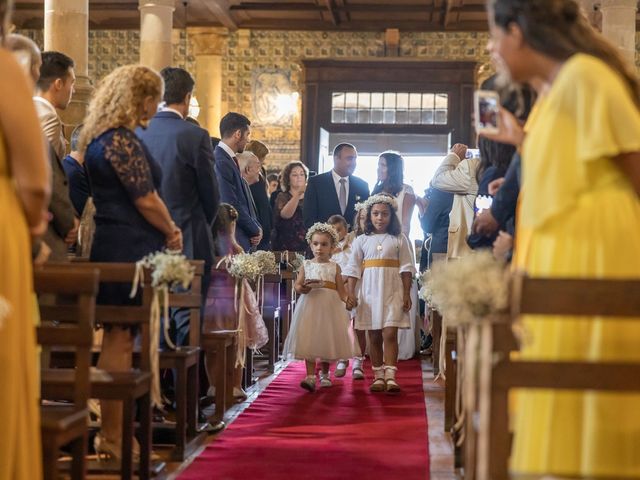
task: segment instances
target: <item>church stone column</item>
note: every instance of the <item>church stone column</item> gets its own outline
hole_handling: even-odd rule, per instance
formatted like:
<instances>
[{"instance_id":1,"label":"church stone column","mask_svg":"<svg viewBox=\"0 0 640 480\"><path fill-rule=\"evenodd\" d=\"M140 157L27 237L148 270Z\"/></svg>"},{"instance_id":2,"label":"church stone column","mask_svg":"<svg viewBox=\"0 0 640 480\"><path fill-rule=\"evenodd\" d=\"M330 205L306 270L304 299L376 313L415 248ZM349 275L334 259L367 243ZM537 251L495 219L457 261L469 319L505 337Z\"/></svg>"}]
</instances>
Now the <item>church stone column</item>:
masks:
<instances>
[{"instance_id":1,"label":"church stone column","mask_svg":"<svg viewBox=\"0 0 640 480\"><path fill-rule=\"evenodd\" d=\"M222 61L227 41L228 33L227 28L211 27L194 27L187 29L188 38L192 45L196 63L195 80L195 94L198 100L200 107L199 121L203 127L209 131L210 135L220 137L219 122L225 112L222 111Z\"/></svg>"},{"instance_id":2,"label":"church stone column","mask_svg":"<svg viewBox=\"0 0 640 480\"><path fill-rule=\"evenodd\" d=\"M172 37L173 13L175 9L174 0L139 0L139 5L141 25L140 30L140 63L144 65L159 71L163 68L172 65Z\"/></svg>"},{"instance_id":3,"label":"church stone column","mask_svg":"<svg viewBox=\"0 0 640 480\"><path fill-rule=\"evenodd\" d=\"M635 65L635 52L636 22L637 0L601 0L600 5L600 9L602 16L602 34L617 46L618 46L625 57Z\"/></svg>"},{"instance_id":4,"label":"church stone column","mask_svg":"<svg viewBox=\"0 0 640 480\"><path fill-rule=\"evenodd\" d=\"M65 111L60 112L67 136L74 127L82 122L86 114L87 106L93 90L88 74L88 24L89 4L88 0L45 0L44 37L44 51L59 51L74 59L76 77L75 92L69 105Z\"/></svg>"}]
</instances>

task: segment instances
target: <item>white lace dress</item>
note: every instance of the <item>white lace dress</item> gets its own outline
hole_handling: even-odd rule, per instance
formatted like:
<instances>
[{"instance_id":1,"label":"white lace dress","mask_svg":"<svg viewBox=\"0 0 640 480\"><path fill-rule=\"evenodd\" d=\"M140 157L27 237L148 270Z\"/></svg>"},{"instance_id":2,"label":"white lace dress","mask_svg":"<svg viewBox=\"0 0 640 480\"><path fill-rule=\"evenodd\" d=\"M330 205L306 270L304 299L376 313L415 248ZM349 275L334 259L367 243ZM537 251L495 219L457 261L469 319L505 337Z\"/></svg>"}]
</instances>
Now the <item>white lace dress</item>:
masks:
<instances>
[{"instance_id":1,"label":"white lace dress","mask_svg":"<svg viewBox=\"0 0 640 480\"><path fill-rule=\"evenodd\" d=\"M417 316L418 310L418 289L417 282L414 280L412 284L411 296L412 300L412 307L409 313L410 323L410 329L398 331L398 338L399 348L398 359L403 360L413 358L418 347L419 329ZM397 215L403 228L403 232L410 238L409 234L410 230L410 225L403 225L403 220L402 216L404 199L407 194L415 195L411 186L405 184L402 190L396 198L398 208ZM413 244L409 242L413 258L415 259L415 252Z\"/></svg>"},{"instance_id":2,"label":"white lace dress","mask_svg":"<svg viewBox=\"0 0 640 480\"><path fill-rule=\"evenodd\" d=\"M297 301L290 330L285 342L284 351L285 358L291 358L309 360L320 359L326 361L330 361L353 357L355 353L353 337L349 333L350 316L336 290L322 287L314 288L307 294L301 295ZM306 280L320 280L336 284L336 263L332 262L322 263L306 260L303 265Z\"/></svg>"}]
</instances>

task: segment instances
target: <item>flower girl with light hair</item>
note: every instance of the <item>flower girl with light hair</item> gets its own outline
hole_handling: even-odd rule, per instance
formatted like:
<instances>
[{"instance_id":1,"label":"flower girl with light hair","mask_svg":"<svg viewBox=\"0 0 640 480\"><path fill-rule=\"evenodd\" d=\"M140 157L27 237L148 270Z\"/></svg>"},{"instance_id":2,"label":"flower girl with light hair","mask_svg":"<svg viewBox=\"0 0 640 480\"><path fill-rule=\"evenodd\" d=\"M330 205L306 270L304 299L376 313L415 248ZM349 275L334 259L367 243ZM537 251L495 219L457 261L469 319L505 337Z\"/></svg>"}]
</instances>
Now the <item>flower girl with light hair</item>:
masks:
<instances>
[{"instance_id":1,"label":"flower girl with light hair","mask_svg":"<svg viewBox=\"0 0 640 480\"><path fill-rule=\"evenodd\" d=\"M290 330L285 342L284 353L285 357L306 360L306 376L301 383L301 387L311 392L316 388L316 360L321 360L320 387L328 387L332 385L329 374L329 363L343 358L351 358L354 354L354 346L349 334L349 315L344 305L350 309L355 305L348 298L339 266L331 260L332 251L338 242L338 233L331 225L324 223L316 223L308 231L306 237L314 257L314 260L305 260L298 274L295 285L296 292L301 296L296 305Z\"/></svg>"},{"instance_id":2,"label":"flower girl with light hair","mask_svg":"<svg viewBox=\"0 0 640 480\"><path fill-rule=\"evenodd\" d=\"M365 203L367 215L364 235L357 237L352 244L352 255L344 274L349 277L348 282L349 301L357 304L355 329L368 331L370 343L370 354L373 367L374 380L370 387L371 392L381 392L396 393L400 391L396 378L398 351L398 328L410 328L409 312L411 308L411 284L415 269L413 258L407 237L401 233L401 226L396 214L397 206L395 199L387 194L378 194L370 197ZM356 294L355 288L360 279L360 291Z\"/></svg>"}]
</instances>

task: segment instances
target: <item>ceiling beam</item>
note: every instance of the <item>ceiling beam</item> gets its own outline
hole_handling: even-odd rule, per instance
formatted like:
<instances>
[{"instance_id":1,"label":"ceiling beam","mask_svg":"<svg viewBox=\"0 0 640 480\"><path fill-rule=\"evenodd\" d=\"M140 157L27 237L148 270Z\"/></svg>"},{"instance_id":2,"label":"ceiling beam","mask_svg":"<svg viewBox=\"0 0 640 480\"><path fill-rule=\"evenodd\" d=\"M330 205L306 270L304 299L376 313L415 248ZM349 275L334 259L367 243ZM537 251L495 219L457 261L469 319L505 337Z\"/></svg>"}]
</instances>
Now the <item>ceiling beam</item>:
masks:
<instances>
[{"instance_id":1,"label":"ceiling beam","mask_svg":"<svg viewBox=\"0 0 640 480\"><path fill-rule=\"evenodd\" d=\"M96 3L92 2L89 8L93 11L105 11L132 10L137 11L139 7L139 2L125 2L121 3L117 2L112 2ZM14 6L14 10L19 11L44 11L44 3L28 2L17 2Z\"/></svg>"},{"instance_id":2,"label":"ceiling beam","mask_svg":"<svg viewBox=\"0 0 640 480\"><path fill-rule=\"evenodd\" d=\"M463 0L447 0L446 5L446 9L444 17L444 28L446 29L453 24L459 19L459 15L458 10L461 6Z\"/></svg>"},{"instance_id":3,"label":"ceiling beam","mask_svg":"<svg viewBox=\"0 0 640 480\"><path fill-rule=\"evenodd\" d=\"M337 26L340 24L340 16L337 10L336 9L336 5L334 0L324 0L325 5L328 11L334 25Z\"/></svg>"},{"instance_id":4,"label":"ceiling beam","mask_svg":"<svg viewBox=\"0 0 640 480\"><path fill-rule=\"evenodd\" d=\"M406 4L361 4L355 5L339 0L336 2L332 0L333 5L332 9L337 12L397 13L413 13L428 12L433 9L433 6L426 5ZM309 3L275 3L243 2L231 6L229 10L246 11L289 11L293 12L306 11L326 11L326 9L318 5ZM324 0L326 6L330 0Z\"/></svg>"},{"instance_id":5,"label":"ceiling beam","mask_svg":"<svg viewBox=\"0 0 640 480\"><path fill-rule=\"evenodd\" d=\"M344 12L344 15L347 22L351 21L351 17L349 11L345 8L346 6L346 0L336 0L337 6L340 10Z\"/></svg>"},{"instance_id":6,"label":"ceiling beam","mask_svg":"<svg viewBox=\"0 0 640 480\"><path fill-rule=\"evenodd\" d=\"M204 0L201 4L204 4L208 11L213 14L216 18L224 26L233 31L238 29L238 25L232 17L230 11L230 6L228 0Z\"/></svg>"}]
</instances>

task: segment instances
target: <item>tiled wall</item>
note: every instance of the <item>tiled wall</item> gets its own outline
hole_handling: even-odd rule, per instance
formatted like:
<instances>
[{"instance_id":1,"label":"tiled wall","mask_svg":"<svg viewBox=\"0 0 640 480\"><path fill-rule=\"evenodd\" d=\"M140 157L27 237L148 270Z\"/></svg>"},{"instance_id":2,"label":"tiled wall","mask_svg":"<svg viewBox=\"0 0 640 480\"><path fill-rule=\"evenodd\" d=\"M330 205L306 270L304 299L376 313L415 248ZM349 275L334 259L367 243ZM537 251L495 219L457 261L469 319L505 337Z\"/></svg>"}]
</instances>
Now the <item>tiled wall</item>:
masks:
<instances>
[{"instance_id":1,"label":"tiled wall","mask_svg":"<svg viewBox=\"0 0 640 480\"><path fill-rule=\"evenodd\" d=\"M251 31L247 49L246 44L242 45L241 33L235 32L229 35L223 59L223 105L226 109L240 112L252 116L252 86L253 72L258 69L278 69L289 73L293 90L301 93L301 60L307 58L374 58L384 56L384 32L317 32L295 31ZM408 58L422 58L430 60L468 60L486 63L488 59L486 52L487 34L478 32L430 32L420 33L402 32L400 40L400 56ZM117 66L138 62L139 57L139 32L131 30L93 30L89 36L89 75L94 83ZM300 159L300 106L290 126L255 126L252 137L266 141L273 153L270 159L274 164L281 165L289 161ZM195 68L193 49L185 31L174 31L174 63L193 72ZM21 32L33 38L39 45L43 44L42 31L30 30Z\"/></svg>"}]
</instances>

